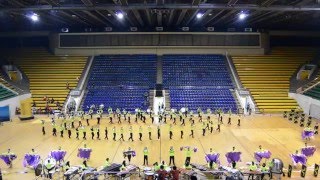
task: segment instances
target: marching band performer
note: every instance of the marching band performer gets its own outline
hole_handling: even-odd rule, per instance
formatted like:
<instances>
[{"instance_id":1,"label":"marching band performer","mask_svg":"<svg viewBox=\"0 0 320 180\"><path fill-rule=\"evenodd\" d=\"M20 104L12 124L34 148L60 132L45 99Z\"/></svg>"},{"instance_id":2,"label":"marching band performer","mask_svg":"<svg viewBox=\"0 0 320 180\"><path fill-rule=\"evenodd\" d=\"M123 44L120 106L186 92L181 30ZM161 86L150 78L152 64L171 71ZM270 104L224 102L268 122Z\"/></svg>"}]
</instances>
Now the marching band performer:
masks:
<instances>
[{"instance_id":1,"label":"marching band performer","mask_svg":"<svg viewBox=\"0 0 320 180\"><path fill-rule=\"evenodd\" d=\"M175 165L175 160L174 155L175 157L175 152L173 146L171 146L169 152L169 166L170 166L172 161L173 165Z\"/></svg>"},{"instance_id":2,"label":"marching band performer","mask_svg":"<svg viewBox=\"0 0 320 180\"><path fill-rule=\"evenodd\" d=\"M131 125L129 128L129 130L130 136L128 140L129 141L130 139L133 143L134 140L133 139L133 130Z\"/></svg>"},{"instance_id":3,"label":"marching band performer","mask_svg":"<svg viewBox=\"0 0 320 180\"><path fill-rule=\"evenodd\" d=\"M122 126L120 129L120 136L119 140L123 140L124 142L124 137L123 133L124 131Z\"/></svg>"},{"instance_id":4,"label":"marching band performer","mask_svg":"<svg viewBox=\"0 0 320 180\"><path fill-rule=\"evenodd\" d=\"M147 147L145 147L143 151L144 157L144 165L143 163L144 167L146 164L148 167L148 156L149 152Z\"/></svg>"},{"instance_id":5,"label":"marching band performer","mask_svg":"<svg viewBox=\"0 0 320 180\"><path fill-rule=\"evenodd\" d=\"M41 120L42 130L43 135L47 134L46 133L45 130L45 121L43 120Z\"/></svg>"},{"instance_id":6,"label":"marching band performer","mask_svg":"<svg viewBox=\"0 0 320 180\"><path fill-rule=\"evenodd\" d=\"M152 130L150 124L148 127L149 140L153 140L151 138L151 132Z\"/></svg>"},{"instance_id":7,"label":"marching band performer","mask_svg":"<svg viewBox=\"0 0 320 180\"><path fill-rule=\"evenodd\" d=\"M113 132L113 140L116 141L116 127L114 126L113 130L112 128Z\"/></svg>"},{"instance_id":8,"label":"marching band performer","mask_svg":"<svg viewBox=\"0 0 320 180\"><path fill-rule=\"evenodd\" d=\"M105 139L109 140L108 139L108 129L109 128L105 127Z\"/></svg>"},{"instance_id":9,"label":"marching band performer","mask_svg":"<svg viewBox=\"0 0 320 180\"><path fill-rule=\"evenodd\" d=\"M139 128L139 140L142 141L142 132L143 130L141 125Z\"/></svg>"}]
</instances>

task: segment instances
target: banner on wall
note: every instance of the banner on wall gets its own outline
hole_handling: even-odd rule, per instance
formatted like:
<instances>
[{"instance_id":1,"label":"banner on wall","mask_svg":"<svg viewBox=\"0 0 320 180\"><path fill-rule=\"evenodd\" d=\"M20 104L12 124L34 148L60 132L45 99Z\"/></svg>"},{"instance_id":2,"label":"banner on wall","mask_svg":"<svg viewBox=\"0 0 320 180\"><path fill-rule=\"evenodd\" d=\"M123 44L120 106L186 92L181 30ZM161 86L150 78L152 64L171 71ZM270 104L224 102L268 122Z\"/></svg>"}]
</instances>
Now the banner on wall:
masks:
<instances>
[{"instance_id":1,"label":"banner on wall","mask_svg":"<svg viewBox=\"0 0 320 180\"><path fill-rule=\"evenodd\" d=\"M10 117L9 106L2 106L4 107L0 107L0 122L9 121L10 121Z\"/></svg>"}]
</instances>

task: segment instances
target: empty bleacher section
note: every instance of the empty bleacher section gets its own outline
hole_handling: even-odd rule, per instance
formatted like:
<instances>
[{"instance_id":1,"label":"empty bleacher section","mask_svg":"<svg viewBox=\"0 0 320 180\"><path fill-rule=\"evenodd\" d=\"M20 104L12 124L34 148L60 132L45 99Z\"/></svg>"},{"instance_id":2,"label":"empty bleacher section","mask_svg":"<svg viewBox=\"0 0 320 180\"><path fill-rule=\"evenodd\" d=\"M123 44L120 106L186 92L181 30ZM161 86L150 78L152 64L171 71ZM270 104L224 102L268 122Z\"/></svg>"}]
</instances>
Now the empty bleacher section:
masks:
<instances>
[{"instance_id":1,"label":"empty bleacher section","mask_svg":"<svg viewBox=\"0 0 320 180\"><path fill-rule=\"evenodd\" d=\"M2 86L4 85L0 83L0 101L2 101L16 96L17 94L14 93L8 89Z\"/></svg>"},{"instance_id":2,"label":"empty bleacher section","mask_svg":"<svg viewBox=\"0 0 320 180\"><path fill-rule=\"evenodd\" d=\"M45 109L47 105L47 102L44 97L51 100L53 97L54 102L48 101L48 107L53 108L57 108L57 103L62 107L68 95L69 91L67 87L67 83L69 83L69 88L72 89L76 87L78 82L79 77L80 77L87 60L87 57L79 56L55 56L49 53L46 49L36 48L29 49L24 49L8 51L7 54L7 58L15 64L19 66L22 70L28 76L30 83L30 90L32 94L32 98L34 101L37 108Z\"/></svg>"},{"instance_id":3,"label":"empty bleacher section","mask_svg":"<svg viewBox=\"0 0 320 180\"><path fill-rule=\"evenodd\" d=\"M91 73L89 77L87 88L88 91L82 107L86 108L92 105L98 105L102 104L106 107L118 108L125 109L129 111L134 111L136 108L147 109L148 105L148 92L150 88L154 88L156 81L156 65L157 55L111 55L107 56L98 56L94 58Z\"/></svg>"},{"instance_id":4,"label":"empty bleacher section","mask_svg":"<svg viewBox=\"0 0 320 180\"><path fill-rule=\"evenodd\" d=\"M236 103L229 89L233 89L233 85L226 67L224 56L220 55L163 55L163 81L164 87L170 91L171 108L180 110L183 107L188 107L188 109L194 111L200 107L203 111L209 108L213 110L221 109L227 112L230 108L233 112L237 111Z\"/></svg>"},{"instance_id":5,"label":"empty bleacher section","mask_svg":"<svg viewBox=\"0 0 320 180\"><path fill-rule=\"evenodd\" d=\"M245 88L249 89L258 107L261 112L277 112L288 111L291 109L295 109L299 106L294 99L288 97L290 83L290 79L299 66L312 60L312 59L315 54L315 49L305 48L295 48L277 47L272 49L271 53L269 55L237 56L232 57L235 66L240 79Z\"/></svg>"}]
</instances>

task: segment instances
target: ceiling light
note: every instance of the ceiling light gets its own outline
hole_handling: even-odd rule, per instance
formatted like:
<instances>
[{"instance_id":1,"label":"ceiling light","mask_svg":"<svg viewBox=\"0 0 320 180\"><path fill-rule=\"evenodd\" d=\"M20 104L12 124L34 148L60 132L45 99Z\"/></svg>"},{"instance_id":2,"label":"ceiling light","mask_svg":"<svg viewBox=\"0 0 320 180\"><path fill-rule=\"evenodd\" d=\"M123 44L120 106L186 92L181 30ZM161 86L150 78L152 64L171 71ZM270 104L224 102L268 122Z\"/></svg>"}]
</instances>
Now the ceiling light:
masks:
<instances>
[{"instance_id":1,"label":"ceiling light","mask_svg":"<svg viewBox=\"0 0 320 180\"><path fill-rule=\"evenodd\" d=\"M116 15L118 19L123 19L124 16L123 13L120 12L116 14Z\"/></svg>"},{"instance_id":2,"label":"ceiling light","mask_svg":"<svg viewBox=\"0 0 320 180\"><path fill-rule=\"evenodd\" d=\"M34 13L28 17L30 18L30 19L35 22L39 21L39 15L35 13Z\"/></svg>"},{"instance_id":3,"label":"ceiling light","mask_svg":"<svg viewBox=\"0 0 320 180\"><path fill-rule=\"evenodd\" d=\"M212 16L211 12L209 15L208 13L208 16Z\"/></svg>"},{"instance_id":4,"label":"ceiling light","mask_svg":"<svg viewBox=\"0 0 320 180\"><path fill-rule=\"evenodd\" d=\"M202 18L203 14L202 13L198 13L196 16L198 19Z\"/></svg>"},{"instance_id":5,"label":"ceiling light","mask_svg":"<svg viewBox=\"0 0 320 180\"><path fill-rule=\"evenodd\" d=\"M243 12L242 11L239 15L239 19L242 20L243 20L249 15Z\"/></svg>"}]
</instances>

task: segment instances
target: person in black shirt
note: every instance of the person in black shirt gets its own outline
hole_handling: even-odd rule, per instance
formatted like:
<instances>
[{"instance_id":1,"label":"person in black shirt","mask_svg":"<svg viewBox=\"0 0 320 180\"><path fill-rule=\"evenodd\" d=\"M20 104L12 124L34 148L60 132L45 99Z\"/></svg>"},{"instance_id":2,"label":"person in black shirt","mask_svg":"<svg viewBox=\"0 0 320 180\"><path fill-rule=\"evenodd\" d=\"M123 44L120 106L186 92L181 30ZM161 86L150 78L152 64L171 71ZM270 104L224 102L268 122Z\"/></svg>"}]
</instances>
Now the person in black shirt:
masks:
<instances>
[{"instance_id":1,"label":"person in black shirt","mask_svg":"<svg viewBox=\"0 0 320 180\"><path fill-rule=\"evenodd\" d=\"M105 139L109 140L108 139L108 130L106 126L105 131Z\"/></svg>"}]
</instances>

